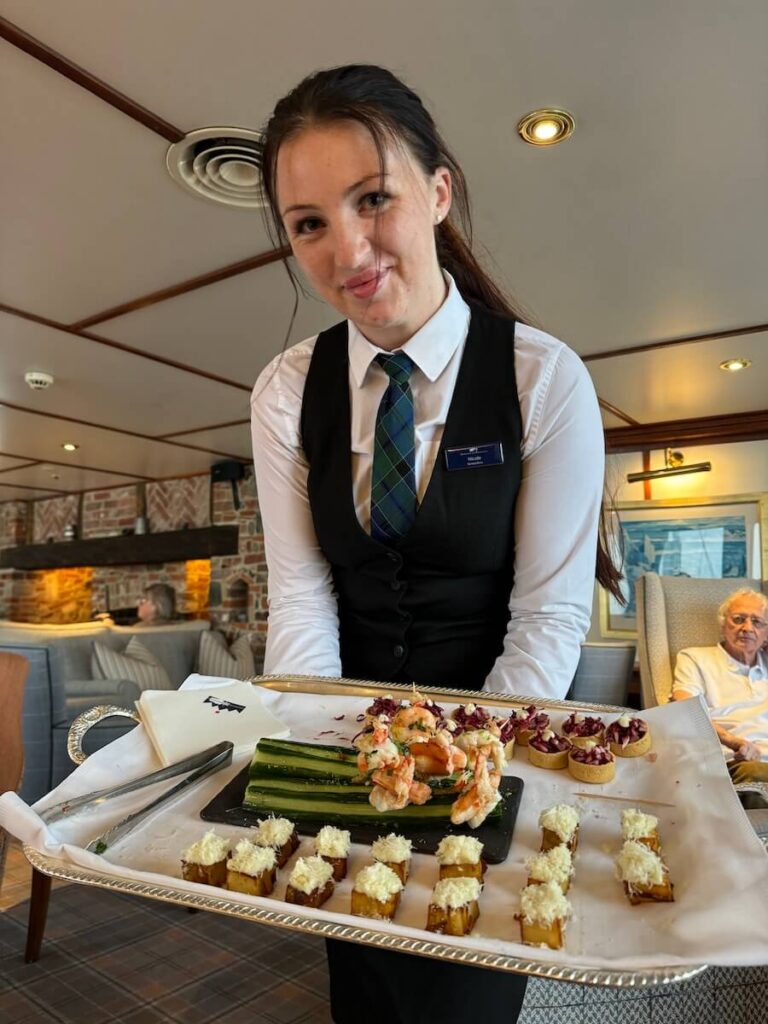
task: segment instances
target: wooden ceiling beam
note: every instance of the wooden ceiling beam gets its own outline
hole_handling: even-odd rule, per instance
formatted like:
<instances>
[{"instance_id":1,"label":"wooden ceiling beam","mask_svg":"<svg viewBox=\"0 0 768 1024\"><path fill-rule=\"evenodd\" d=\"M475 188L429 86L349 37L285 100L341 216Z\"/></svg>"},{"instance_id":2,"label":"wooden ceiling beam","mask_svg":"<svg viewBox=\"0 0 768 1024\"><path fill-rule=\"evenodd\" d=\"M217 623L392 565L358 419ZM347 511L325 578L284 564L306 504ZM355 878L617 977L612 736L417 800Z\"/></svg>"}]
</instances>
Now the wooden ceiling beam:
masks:
<instances>
[{"instance_id":1,"label":"wooden ceiling beam","mask_svg":"<svg viewBox=\"0 0 768 1024\"><path fill-rule=\"evenodd\" d=\"M0 302L0 311L48 327L55 329L76 337L87 340L154 362L218 383L247 392L252 391L252 384L245 384L195 367L94 334L88 331L80 330L50 319Z\"/></svg>"},{"instance_id":2,"label":"wooden ceiling beam","mask_svg":"<svg viewBox=\"0 0 768 1024\"><path fill-rule=\"evenodd\" d=\"M4 18L0 17L0 36L11 44L49 67L66 78L133 119L171 143L176 143L185 137L185 132L171 124L51 48Z\"/></svg>"},{"instance_id":3,"label":"wooden ceiling beam","mask_svg":"<svg viewBox=\"0 0 768 1024\"><path fill-rule=\"evenodd\" d=\"M606 451L611 454L624 452L647 451L675 446L686 447L768 439L768 409L742 413L647 423L607 429L605 433Z\"/></svg>"},{"instance_id":4,"label":"wooden ceiling beam","mask_svg":"<svg viewBox=\"0 0 768 1024\"><path fill-rule=\"evenodd\" d=\"M70 330L82 331L86 328L176 297L221 281L262 267L278 261L291 254L288 248L267 251L165 288L148 294L98 313L69 325Z\"/></svg>"},{"instance_id":5,"label":"wooden ceiling beam","mask_svg":"<svg viewBox=\"0 0 768 1024\"><path fill-rule=\"evenodd\" d=\"M768 323L764 323L688 336L680 338L656 341L617 349L613 349L579 356L583 362L588 362L642 353L658 349L706 341L719 340L727 338L745 336L760 333L768 333Z\"/></svg>"}]
</instances>

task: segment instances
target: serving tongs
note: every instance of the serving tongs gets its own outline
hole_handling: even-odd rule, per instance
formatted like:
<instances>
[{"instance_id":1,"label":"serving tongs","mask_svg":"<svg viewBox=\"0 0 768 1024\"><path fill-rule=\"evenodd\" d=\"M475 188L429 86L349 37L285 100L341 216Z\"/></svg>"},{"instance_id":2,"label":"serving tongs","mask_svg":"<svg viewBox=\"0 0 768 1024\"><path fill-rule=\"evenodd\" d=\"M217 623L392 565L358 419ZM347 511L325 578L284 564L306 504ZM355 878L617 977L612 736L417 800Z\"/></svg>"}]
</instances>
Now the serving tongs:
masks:
<instances>
[{"instance_id":1,"label":"serving tongs","mask_svg":"<svg viewBox=\"0 0 768 1024\"><path fill-rule=\"evenodd\" d=\"M129 815L92 841L85 849L91 853L102 854L112 845L122 838L152 812L204 777L231 764L234 746L231 741L224 741L169 766L120 785L61 802L40 812L40 817L47 825L67 817L87 807L96 807L108 801L191 771L188 777L139 810Z\"/></svg>"}]
</instances>

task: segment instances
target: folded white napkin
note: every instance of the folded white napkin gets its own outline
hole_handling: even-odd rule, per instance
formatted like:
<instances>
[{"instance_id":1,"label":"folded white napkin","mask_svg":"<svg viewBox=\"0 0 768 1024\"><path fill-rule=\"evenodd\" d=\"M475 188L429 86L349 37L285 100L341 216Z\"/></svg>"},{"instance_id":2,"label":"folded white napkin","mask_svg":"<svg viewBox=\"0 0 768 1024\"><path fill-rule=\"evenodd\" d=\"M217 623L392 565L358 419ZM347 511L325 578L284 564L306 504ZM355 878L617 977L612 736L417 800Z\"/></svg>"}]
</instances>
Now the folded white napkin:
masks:
<instances>
[{"instance_id":1,"label":"folded white napkin","mask_svg":"<svg viewBox=\"0 0 768 1024\"><path fill-rule=\"evenodd\" d=\"M162 763L166 766L227 739L237 747L254 748L257 740L263 737L284 738L290 735L290 729L263 706L258 688L249 683L196 675L189 676L179 691L144 690L136 706L142 722Z\"/></svg>"}]
</instances>

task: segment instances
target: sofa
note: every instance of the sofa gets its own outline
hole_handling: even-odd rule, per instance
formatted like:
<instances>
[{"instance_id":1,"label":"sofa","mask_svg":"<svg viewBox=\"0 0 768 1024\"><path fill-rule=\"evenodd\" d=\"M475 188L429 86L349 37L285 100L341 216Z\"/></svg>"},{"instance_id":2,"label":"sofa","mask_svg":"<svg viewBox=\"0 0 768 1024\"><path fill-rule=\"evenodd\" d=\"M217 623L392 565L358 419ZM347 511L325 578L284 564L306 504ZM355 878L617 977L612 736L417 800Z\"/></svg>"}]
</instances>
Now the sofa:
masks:
<instances>
[{"instance_id":1,"label":"sofa","mask_svg":"<svg viewBox=\"0 0 768 1024\"><path fill-rule=\"evenodd\" d=\"M200 632L211 627L207 621L194 620L165 626L120 627L108 622L50 626L0 621L0 649L23 655L30 663L23 708L24 773L19 793L24 800L31 803L60 783L74 768L67 754L67 736L71 723L79 713L98 704L115 704L131 708L140 695L139 685L129 679L93 679L91 668L92 644L97 640L120 652L135 634L165 668L174 687L178 687L197 667ZM84 748L87 754L104 746L134 726L128 719L114 718L92 728L85 739Z\"/></svg>"}]
</instances>

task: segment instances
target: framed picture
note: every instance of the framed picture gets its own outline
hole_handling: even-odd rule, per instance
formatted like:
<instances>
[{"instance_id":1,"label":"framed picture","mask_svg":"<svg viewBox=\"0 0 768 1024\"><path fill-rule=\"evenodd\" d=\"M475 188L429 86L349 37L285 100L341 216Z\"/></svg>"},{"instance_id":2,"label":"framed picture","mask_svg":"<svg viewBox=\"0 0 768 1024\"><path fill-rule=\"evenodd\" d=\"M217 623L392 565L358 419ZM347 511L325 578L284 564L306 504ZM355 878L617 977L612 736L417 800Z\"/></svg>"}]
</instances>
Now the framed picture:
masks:
<instances>
[{"instance_id":1,"label":"framed picture","mask_svg":"<svg viewBox=\"0 0 768 1024\"><path fill-rule=\"evenodd\" d=\"M623 545L622 571L625 577L620 587L628 602L624 607L611 595L599 587L601 634L605 637L633 638L637 635L635 596L635 580L644 573L702 578L768 578L768 494L753 494L705 499L685 499L622 503L618 504L618 519Z\"/></svg>"}]
</instances>

